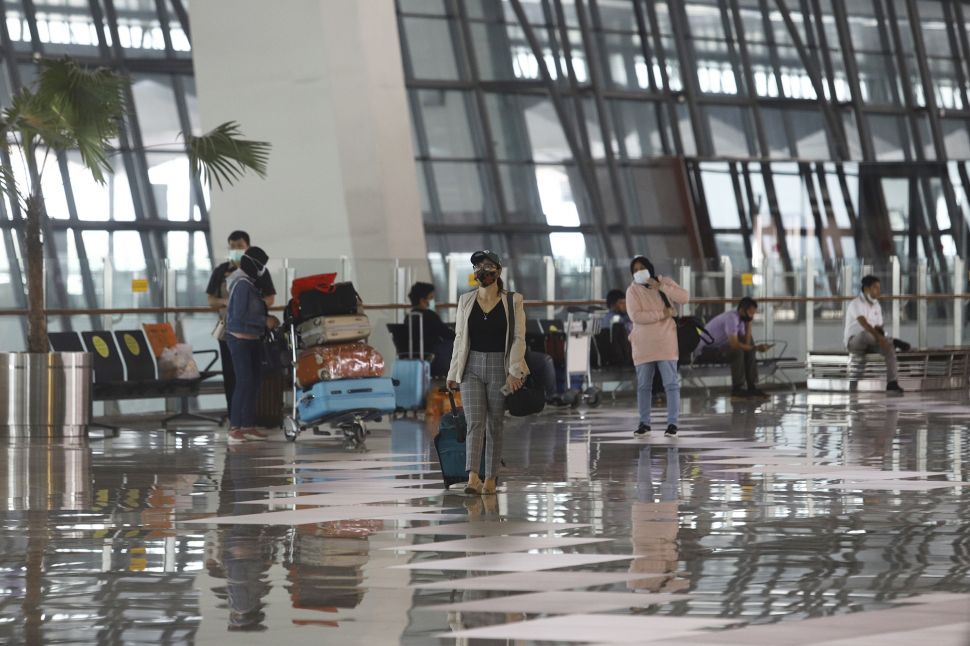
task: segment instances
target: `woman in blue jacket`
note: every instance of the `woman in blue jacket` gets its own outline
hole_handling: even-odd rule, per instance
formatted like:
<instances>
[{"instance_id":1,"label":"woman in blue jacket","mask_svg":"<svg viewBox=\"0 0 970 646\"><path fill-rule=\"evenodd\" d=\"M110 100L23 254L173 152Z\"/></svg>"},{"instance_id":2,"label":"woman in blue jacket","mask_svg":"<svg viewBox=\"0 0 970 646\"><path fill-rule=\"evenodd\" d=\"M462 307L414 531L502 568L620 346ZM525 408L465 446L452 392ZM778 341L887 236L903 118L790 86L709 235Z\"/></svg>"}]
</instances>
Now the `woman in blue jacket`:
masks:
<instances>
[{"instance_id":1,"label":"woman in blue jacket","mask_svg":"<svg viewBox=\"0 0 970 646\"><path fill-rule=\"evenodd\" d=\"M261 374L260 340L267 328L275 328L278 320L268 315L266 304L255 282L267 272L268 255L259 247L249 247L241 258L238 268L227 278L228 298L226 324L226 338L232 359L236 382L230 409L230 422L229 441L233 443L249 440L265 440L267 436L256 428L256 404Z\"/></svg>"}]
</instances>

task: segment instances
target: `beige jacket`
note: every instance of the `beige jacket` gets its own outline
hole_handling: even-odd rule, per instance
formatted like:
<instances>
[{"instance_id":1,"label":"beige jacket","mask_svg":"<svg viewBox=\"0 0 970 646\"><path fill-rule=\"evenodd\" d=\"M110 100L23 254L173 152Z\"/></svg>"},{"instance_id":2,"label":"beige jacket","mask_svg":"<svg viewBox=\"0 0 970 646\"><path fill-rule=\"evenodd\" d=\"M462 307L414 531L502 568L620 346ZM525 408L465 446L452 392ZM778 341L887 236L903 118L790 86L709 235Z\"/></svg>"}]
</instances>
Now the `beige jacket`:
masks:
<instances>
[{"instance_id":1,"label":"beige jacket","mask_svg":"<svg viewBox=\"0 0 970 646\"><path fill-rule=\"evenodd\" d=\"M447 379L458 383L462 381L471 345L468 333L468 319L475 302L477 289L460 295L457 309L454 347L451 364ZM510 351L506 351L506 373L518 378L524 378L529 372L525 359L526 344L525 337L526 318L522 294L513 293L513 306L515 310L515 329ZM506 320L509 320L507 296L503 294L501 306L506 308Z\"/></svg>"},{"instance_id":2,"label":"beige jacket","mask_svg":"<svg viewBox=\"0 0 970 646\"><path fill-rule=\"evenodd\" d=\"M665 318L665 307L658 290L632 282L626 293L627 312L633 323L633 328L629 337L631 343L634 366L659 361L676 361L679 357L678 339L676 324L672 318ZM660 277L661 288L672 305L683 305L689 302L689 293L668 277Z\"/></svg>"}]
</instances>

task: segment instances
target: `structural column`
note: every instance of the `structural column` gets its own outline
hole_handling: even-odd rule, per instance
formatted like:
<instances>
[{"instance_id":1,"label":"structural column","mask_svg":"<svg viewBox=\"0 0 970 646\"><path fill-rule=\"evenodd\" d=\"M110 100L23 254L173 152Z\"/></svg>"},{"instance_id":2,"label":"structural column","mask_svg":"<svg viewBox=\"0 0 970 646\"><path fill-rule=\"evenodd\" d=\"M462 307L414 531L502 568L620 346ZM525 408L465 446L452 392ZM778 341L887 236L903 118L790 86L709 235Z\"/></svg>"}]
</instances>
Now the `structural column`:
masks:
<instances>
[{"instance_id":1,"label":"structural column","mask_svg":"<svg viewBox=\"0 0 970 646\"><path fill-rule=\"evenodd\" d=\"M361 269L363 260L399 258L426 264L427 256L394 3L383 0L291 0L276 4L258 0L235 0L231 3L191 2L191 16L195 72L204 131L226 120L237 120L248 138L269 141L273 146L266 180L251 176L223 192L213 191L210 219L216 253L231 230L243 228L252 234L253 242L265 248L272 258L351 258L357 265L358 278L372 272Z\"/></svg>"}]
</instances>

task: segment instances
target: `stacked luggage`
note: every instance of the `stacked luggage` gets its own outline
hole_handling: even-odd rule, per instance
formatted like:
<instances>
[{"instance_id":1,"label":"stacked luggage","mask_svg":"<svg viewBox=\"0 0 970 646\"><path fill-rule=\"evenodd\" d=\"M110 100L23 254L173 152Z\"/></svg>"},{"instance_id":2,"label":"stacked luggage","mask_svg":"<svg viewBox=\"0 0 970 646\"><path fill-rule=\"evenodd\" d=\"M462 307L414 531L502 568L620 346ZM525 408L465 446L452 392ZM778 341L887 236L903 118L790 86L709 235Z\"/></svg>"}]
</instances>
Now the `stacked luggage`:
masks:
<instances>
[{"instance_id":1,"label":"stacked luggage","mask_svg":"<svg viewBox=\"0 0 970 646\"><path fill-rule=\"evenodd\" d=\"M385 366L384 357L366 342L371 333L371 324L360 308L360 300L352 282L335 283L336 274L323 274L295 280L291 289L292 299L287 311L296 327L299 340L295 371L297 410L301 424L312 424L346 411L367 410L389 413L395 410L394 390L391 379L383 377Z\"/></svg>"}]
</instances>

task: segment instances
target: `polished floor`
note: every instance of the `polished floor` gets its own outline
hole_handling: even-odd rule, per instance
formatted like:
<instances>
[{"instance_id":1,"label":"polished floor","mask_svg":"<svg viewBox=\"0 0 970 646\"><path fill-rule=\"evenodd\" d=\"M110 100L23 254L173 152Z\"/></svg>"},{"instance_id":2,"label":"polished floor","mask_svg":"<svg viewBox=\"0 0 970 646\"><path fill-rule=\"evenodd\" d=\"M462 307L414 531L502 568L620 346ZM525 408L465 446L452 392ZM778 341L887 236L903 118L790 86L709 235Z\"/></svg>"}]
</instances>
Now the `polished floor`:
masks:
<instances>
[{"instance_id":1,"label":"polished floor","mask_svg":"<svg viewBox=\"0 0 970 646\"><path fill-rule=\"evenodd\" d=\"M687 399L679 438L632 438L636 415L630 402L603 406L584 415L551 413L507 423L504 454L507 465L498 496L483 498L442 491L431 443L433 426L411 418L373 429L364 447L353 449L339 441L304 435L293 445L282 440L227 446L224 431L124 431L115 439L68 442L5 440L1 443L0 643L7 644L429 644L528 643L887 646L928 642L936 646L970 646L970 396L931 394L902 397L818 395L801 392L774 395L768 402L733 402L723 397Z\"/></svg>"}]
</instances>

